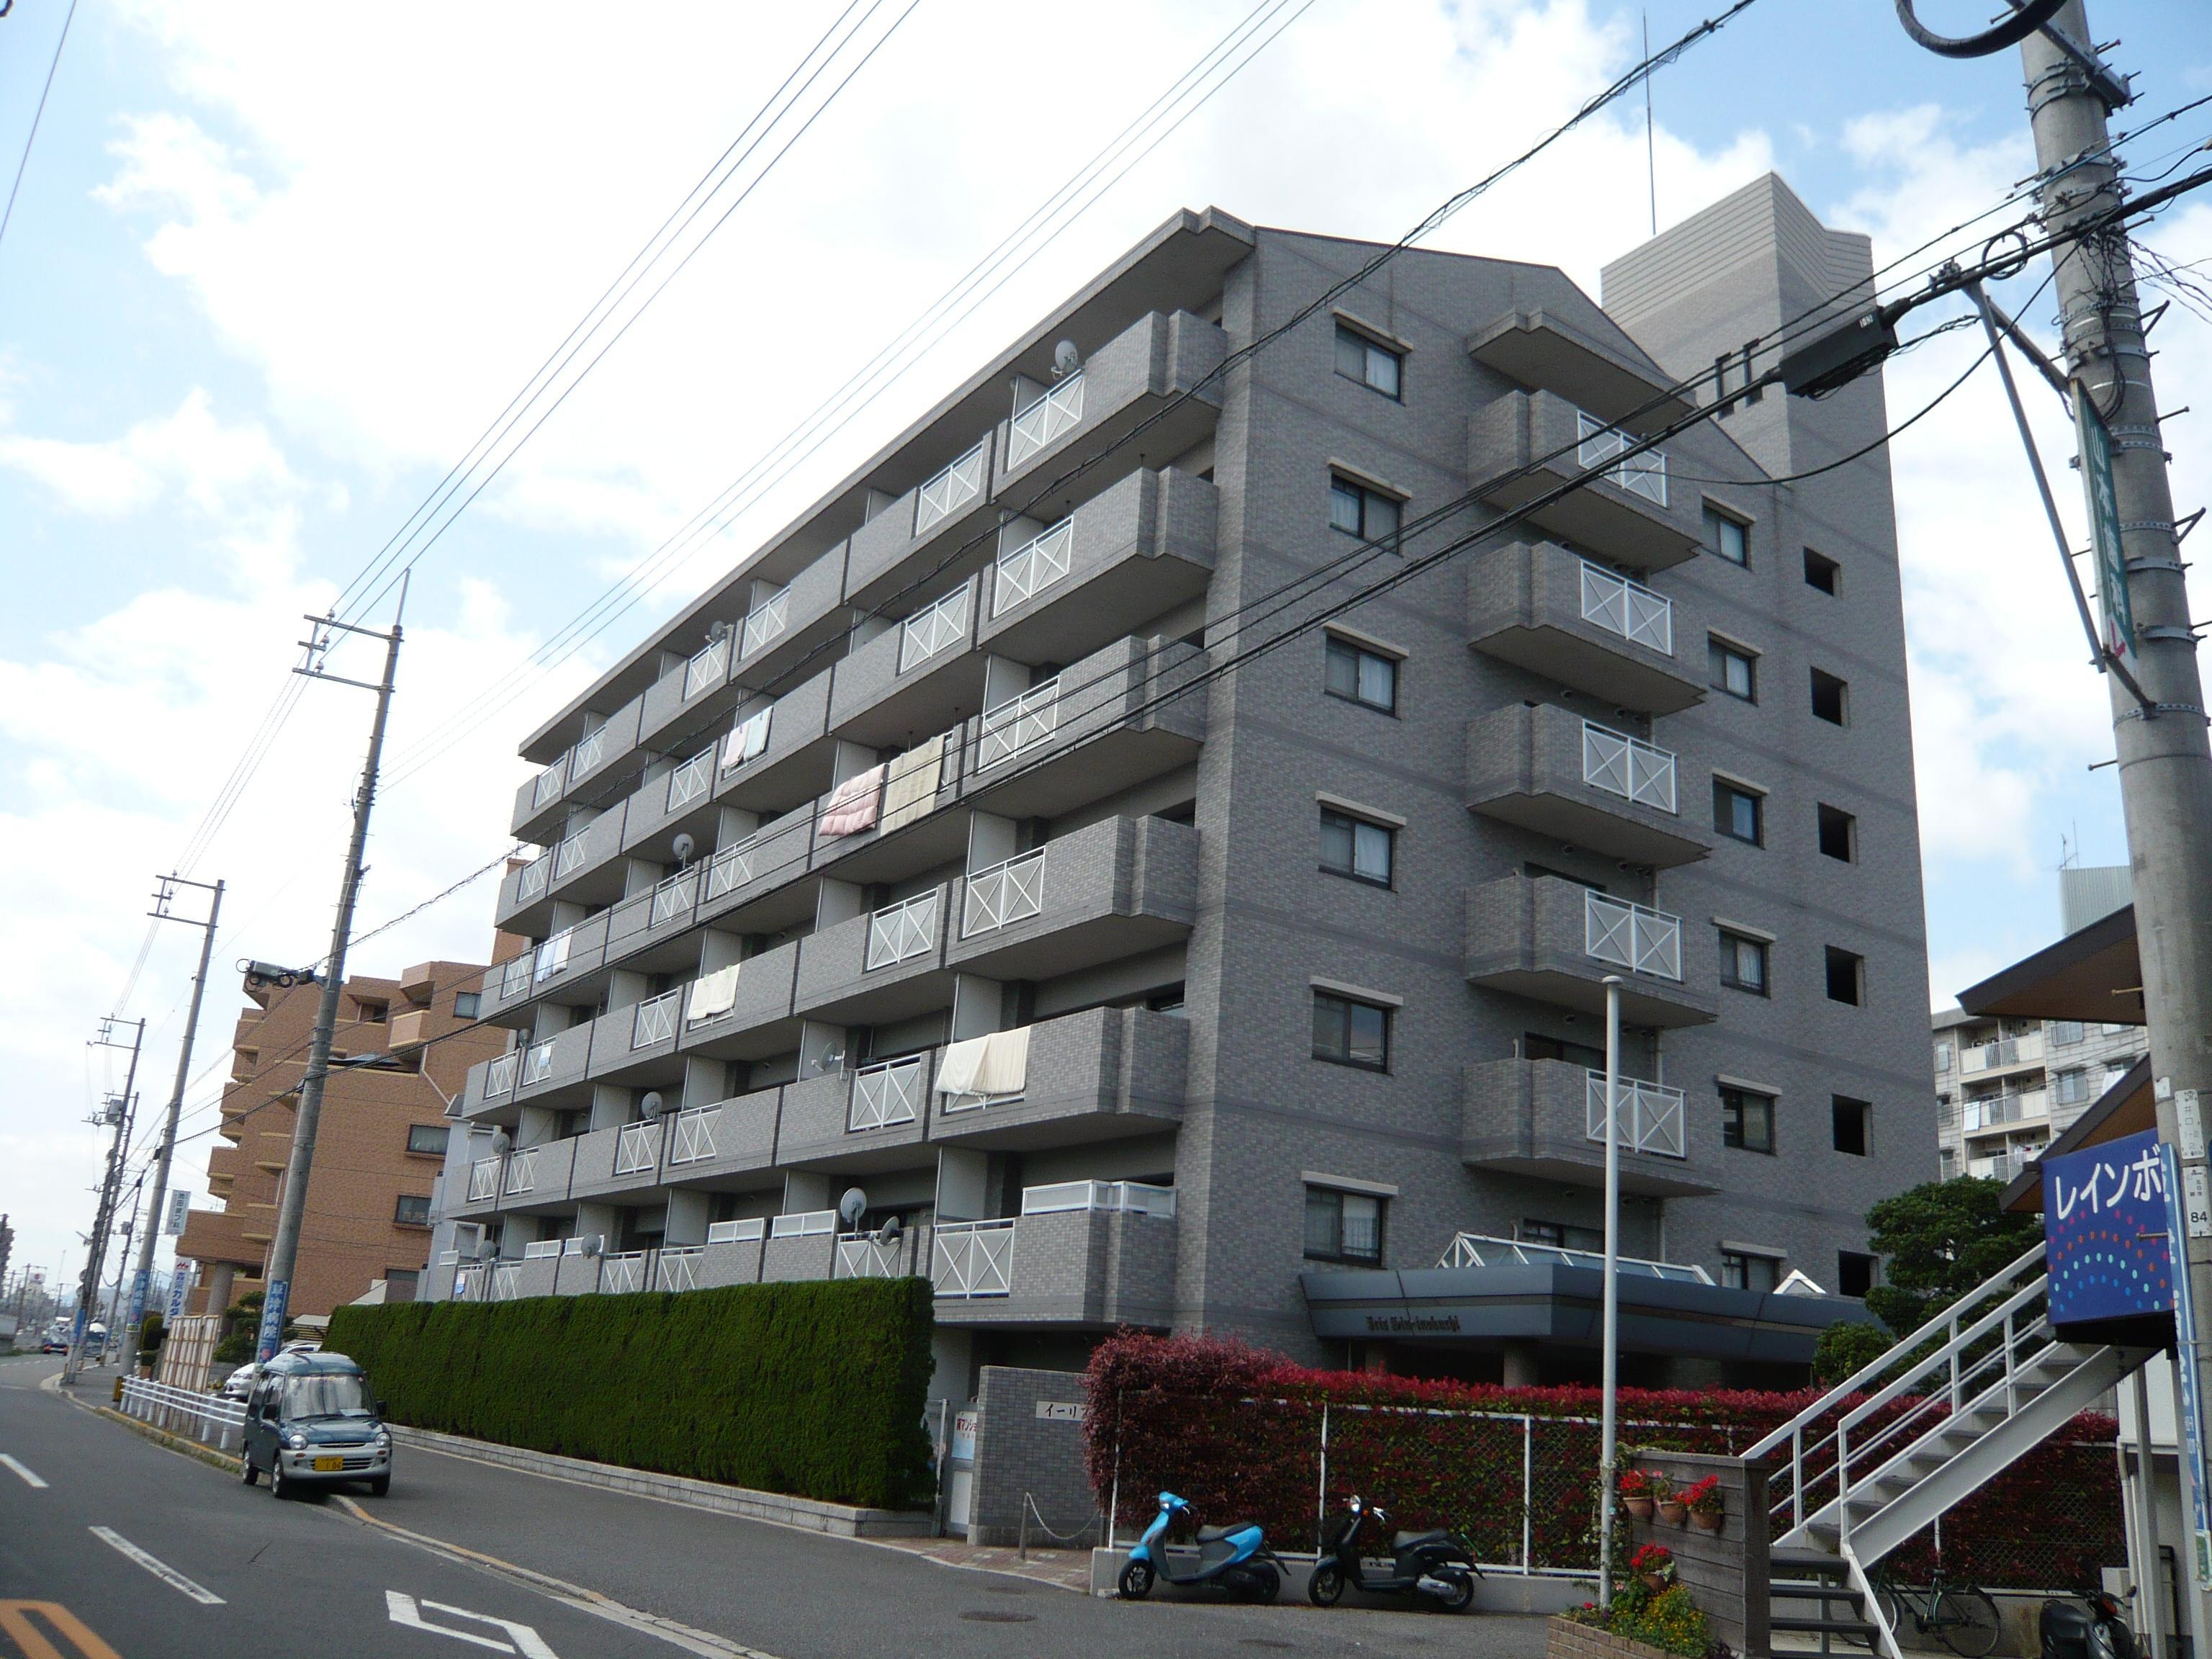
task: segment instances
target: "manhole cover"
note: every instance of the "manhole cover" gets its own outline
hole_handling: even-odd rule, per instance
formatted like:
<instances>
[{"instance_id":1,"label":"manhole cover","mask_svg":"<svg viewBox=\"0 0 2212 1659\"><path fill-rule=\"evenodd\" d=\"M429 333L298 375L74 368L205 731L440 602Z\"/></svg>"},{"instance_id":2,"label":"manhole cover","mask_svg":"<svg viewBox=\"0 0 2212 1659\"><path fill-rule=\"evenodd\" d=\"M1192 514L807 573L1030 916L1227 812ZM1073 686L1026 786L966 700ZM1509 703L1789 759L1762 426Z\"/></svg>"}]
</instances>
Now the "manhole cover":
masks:
<instances>
[{"instance_id":1,"label":"manhole cover","mask_svg":"<svg viewBox=\"0 0 2212 1659\"><path fill-rule=\"evenodd\" d=\"M1032 1593L1024 1584L993 1584L986 1587L988 1593L1013 1596L1026 1595Z\"/></svg>"},{"instance_id":2,"label":"manhole cover","mask_svg":"<svg viewBox=\"0 0 2212 1659\"><path fill-rule=\"evenodd\" d=\"M961 1619L972 1622L1006 1623L1034 1622L1036 1616L1024 1612L995 1609L966 1610L960 1614Z\"/></svg>"}]
</instances>

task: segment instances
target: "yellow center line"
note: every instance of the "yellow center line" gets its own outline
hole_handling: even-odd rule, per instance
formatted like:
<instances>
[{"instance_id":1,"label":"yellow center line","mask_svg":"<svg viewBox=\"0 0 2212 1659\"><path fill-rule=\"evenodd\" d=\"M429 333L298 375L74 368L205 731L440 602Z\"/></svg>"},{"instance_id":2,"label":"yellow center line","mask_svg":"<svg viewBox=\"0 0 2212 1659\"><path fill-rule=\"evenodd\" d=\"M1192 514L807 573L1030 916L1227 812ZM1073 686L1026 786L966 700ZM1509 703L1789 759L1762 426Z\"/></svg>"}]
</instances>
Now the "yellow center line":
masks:
<instances>
[{"instance_id":1,"label":"yellow center line","mask_svg":"<svg viewBox=\"0 0 2212 1659\"><path fill-rule=\"evenodd\" d=\"M64 1606L57 1602L18 1600L0 1601L0 1629L21 1650L24 1659L70 1659L33 1625L30 1616L34 1613L70 1644L76 1659L120 1659L118 1654Z\"/></svg>"}]
</instances>

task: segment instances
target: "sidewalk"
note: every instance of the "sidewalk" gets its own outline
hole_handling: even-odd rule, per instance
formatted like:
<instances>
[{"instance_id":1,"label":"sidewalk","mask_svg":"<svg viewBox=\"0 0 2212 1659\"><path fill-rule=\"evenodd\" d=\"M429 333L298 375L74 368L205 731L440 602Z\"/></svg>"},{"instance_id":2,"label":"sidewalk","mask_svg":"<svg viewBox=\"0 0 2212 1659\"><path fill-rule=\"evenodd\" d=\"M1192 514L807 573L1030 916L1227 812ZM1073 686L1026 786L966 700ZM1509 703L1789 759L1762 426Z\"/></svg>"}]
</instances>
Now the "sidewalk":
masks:
<instances>
[{"instance_id":1,"label":"sidewalk","mask_svg":"<svg viewBox=\"0 0 2212 1659\"><path fill-rule=\"evenodd\" d=\"M971 1545L960 1539L948 1538L872 1539L866 1541L925 1557L945 1565L1024 1577L1087 1595L1091 1593L1091 1552L1030 1547L1026 1561L1013 1547Z\"/></svg>"}]
</instances>

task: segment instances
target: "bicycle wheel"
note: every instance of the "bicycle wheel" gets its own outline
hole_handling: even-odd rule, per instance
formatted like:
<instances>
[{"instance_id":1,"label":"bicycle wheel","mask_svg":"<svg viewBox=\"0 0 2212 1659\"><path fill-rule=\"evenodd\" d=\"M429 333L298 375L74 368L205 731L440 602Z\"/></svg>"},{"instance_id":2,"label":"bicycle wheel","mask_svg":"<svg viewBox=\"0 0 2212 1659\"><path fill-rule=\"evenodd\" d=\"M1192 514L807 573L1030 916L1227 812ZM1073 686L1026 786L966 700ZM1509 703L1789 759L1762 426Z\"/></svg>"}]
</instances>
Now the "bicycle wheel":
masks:
<instances>
[{"instance_id":1,"label":"bicycle wheel","mask_svg":"<svg viewBox=\"0 0 2212 1659\"><path fill-rule=\"evenodd\" d=\"M1962 1659L1985 1659L1994 1650L2002 1633L2002 1620L1995 1602L1986 1593L1972 1586L1947 1587L1937 1600L1931 1621L1946 1646Z\"/></svg>"},{"instance_id":2,"label":"bicycle wheel","mask_svg":"<svg viewBox=\"0 0 2212 1659\"><path fill-rule=\"evenodd\" d=\"M1876 1595L1882 1618L1900 1645L1904 1645L1906 1636L1916 1633L1913 1611L1899 1592L1885 1581L1876 1583Z\"/></svg>"}]
</instances>

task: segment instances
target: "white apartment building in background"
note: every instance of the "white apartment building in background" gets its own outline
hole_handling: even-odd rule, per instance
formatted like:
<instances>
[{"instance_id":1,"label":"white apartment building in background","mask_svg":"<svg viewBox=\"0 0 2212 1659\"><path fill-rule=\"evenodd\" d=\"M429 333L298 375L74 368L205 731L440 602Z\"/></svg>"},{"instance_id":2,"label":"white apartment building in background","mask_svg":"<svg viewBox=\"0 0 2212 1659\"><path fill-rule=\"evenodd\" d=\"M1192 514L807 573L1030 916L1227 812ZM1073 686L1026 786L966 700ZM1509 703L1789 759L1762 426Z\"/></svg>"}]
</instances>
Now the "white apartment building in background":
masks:
<instances>
[{"instance_id":1,"label":"white apartment building in background","mask_svg":"<svg viewBox=\"0 0 2212 1659\"><path fill-rule=\"evenodd\" d=\"M1932 1017L1932 1053L1939 1135L1939 1172L1944 1180L1970 1175L2009 1182L2148 1051L2148 1031L2142 1024L1978 1017L1954 1006ZM2063 932L2071 934L2132 902L2127 866L2064 868L2059 871Z\"/></svg>"}]
</instances>

